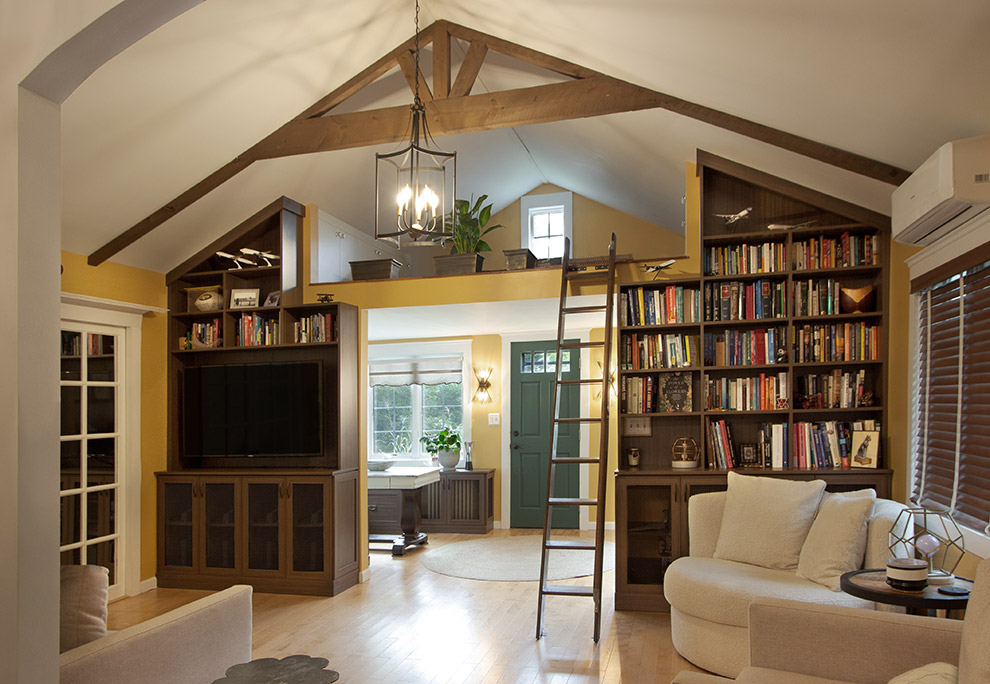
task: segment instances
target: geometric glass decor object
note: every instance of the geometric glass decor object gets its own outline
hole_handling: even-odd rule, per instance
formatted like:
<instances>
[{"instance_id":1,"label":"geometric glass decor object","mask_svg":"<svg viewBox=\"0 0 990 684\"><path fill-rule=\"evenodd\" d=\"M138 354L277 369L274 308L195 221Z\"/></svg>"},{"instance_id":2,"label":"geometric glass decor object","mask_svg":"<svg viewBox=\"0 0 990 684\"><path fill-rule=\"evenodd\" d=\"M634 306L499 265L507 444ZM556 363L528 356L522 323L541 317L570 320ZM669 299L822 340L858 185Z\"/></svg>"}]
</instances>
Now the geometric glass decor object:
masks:
<instances>
[{"instance_id":1,"label":"geometric glass decor object","mask_svg":"<svg viewBox=\"0 0 990 684\"><path fill-rule=\"evenodd\" d=\"M896 519L889 538L889 546L892 556L899 557L919 558L927 561L929 565L929 584L946 584L952 581L953 573L965 552L965 545L963 533L948 512L934 510L922 507L903 509Z\"/></svg>"}]
</instances>

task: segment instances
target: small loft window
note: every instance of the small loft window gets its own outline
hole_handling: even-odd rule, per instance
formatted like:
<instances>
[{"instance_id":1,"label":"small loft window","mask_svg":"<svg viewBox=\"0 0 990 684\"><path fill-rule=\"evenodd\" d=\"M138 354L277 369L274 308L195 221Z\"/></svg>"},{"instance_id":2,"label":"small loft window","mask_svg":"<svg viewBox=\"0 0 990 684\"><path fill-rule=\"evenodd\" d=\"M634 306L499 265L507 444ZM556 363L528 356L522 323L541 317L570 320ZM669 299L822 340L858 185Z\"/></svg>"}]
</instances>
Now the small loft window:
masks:
<instances>
[{"instance_id":1,"label":"small loft window","mask_svg":"<svg viewBox=\"0 0 990 684\"><path fill-rule=\"evenodd\" d=\"M564 192L536 195L529 195L521 198L521 246L528 247L538 259L560 258L563 254L565 237L572 239L572 193Z\"/></svg>"}]
</instances>

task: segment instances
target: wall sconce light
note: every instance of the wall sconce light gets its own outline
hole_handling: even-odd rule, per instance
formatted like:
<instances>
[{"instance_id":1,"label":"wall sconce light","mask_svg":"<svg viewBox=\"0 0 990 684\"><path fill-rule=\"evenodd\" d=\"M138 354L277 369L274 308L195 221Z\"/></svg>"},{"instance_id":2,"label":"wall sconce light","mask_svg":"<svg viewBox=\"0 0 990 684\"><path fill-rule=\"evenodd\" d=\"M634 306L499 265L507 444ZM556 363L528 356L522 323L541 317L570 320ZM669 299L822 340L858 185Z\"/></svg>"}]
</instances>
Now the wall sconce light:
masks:
<instances>
[{"instance_id":1,"label":"wall sconce light","mask_svg":"<svg viewBox=\"0 0 990 684\"><path fill-rule=\"evenodd\" d=\"M490 367L476 371L476 375L478 386L474 396L474 401L478 403L491 403L492 399L490 394L491 384L490 378L494 370Z\"/></svg>"},{"instance_id":2,"label":"wall sconce light","mask_svg":"<svg viewBox=\"0 0 990 684\"><path fill-rule=\"evenodd\" d=\"M609 383L610 393L609 397L611 401L616 400L617 396L615 371L611 371L609 379ZM596 388L594 395L594 400L601 400L601 392L600 388ZM602 363L598 361L599 372L600 376L604 372Z\"/></svg>"}]
</instances>

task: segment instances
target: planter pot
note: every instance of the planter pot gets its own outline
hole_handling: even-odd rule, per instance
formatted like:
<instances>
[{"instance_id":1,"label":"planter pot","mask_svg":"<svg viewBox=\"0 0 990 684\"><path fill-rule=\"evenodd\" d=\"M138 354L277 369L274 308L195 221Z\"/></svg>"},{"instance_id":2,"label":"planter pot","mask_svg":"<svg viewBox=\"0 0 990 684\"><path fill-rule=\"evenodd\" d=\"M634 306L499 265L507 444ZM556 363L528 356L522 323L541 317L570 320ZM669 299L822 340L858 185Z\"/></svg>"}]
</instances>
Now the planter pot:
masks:
<instances>
[{"instance_id":1,"label":"planter pot","mask_svg":"<svg viewBox=\"0 0 990 684\"><path fill-rule=\"evenodd\" d=\"M364 280L397 278L399 274L401 266L400 262L394 259L373 259L375 260L349 261L353 281Z\"/></svg>"},{"instance_id":2,"label":"planter pot","mask_svg":"<svg viewBox=\"0 0 990 684\"><path fill-rule=\"evenodd\" d=\"M444 275L454 275L481 272L484 256L479 253L474 253L470 254L444 255L434 257L435 271L437 276Z\"/></svg>"},{"instance_id":3,"label":"planter pot","mask_svg":"<svg viewBox=\"0 0 990 684\"><path fill-rule=\"evenodd\" d=\"M503 250L506 260L508 270L520 270L531 269L535 267L537 263L537 257L527 248L519 249Z\"/></svg>"},{"instance_id":4,"label":"planter pot","mask_svg":"<svg viewBox=\"0 0 990 684\"><path fill-rule=\"evenodd\" d=\"M438 451L438 459L440 464L444 470L455 470L460 460L460 451Z\"/></svg>"}]
</instances>

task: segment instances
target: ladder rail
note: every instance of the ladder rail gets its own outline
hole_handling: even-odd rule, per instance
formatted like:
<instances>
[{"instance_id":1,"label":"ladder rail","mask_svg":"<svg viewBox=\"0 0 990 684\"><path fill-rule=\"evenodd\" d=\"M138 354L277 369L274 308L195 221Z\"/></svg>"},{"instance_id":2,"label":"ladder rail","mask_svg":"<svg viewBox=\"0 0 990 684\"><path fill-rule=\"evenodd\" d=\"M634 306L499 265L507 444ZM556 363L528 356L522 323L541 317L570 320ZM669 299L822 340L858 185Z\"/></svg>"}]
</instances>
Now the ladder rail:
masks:
<instances>
[{"instance_id":1,"label":"ladder rail","mask_svg":"<svg viewBox=\"0 0 990 684\"><path fill-rule=\"evenodd\" d=\"M552 422L548 466L536 632L537 640L542 636L545 604L547 595L592 597L594 601L594 628L593 639L597 642L600 636L605 514L609 428L610 383L612 376L611 352L614 311L615 273L615 237L612 233L607 257L576 260L575 272L571 274L570 241L565 238L562 266L556 349L556 359L552 399ZM594 548L593 584L590 586L547 585L549 553L552 549L586 550ZM568 543L551 539L553 506L593 506L597 508L594 544L576 542ZM553 497L556 466L559 463L597 463L599 467L597 493L597 498ZM557 446L560 424L596 423L600 423L598 458L557 458ZM561 386L587 385L601 383L601 404L599 417L560 418ZM601 348L603 352L602 378L596 379L562 380L561 349L586 349ZM592 311L605 311L604 342L565 343L565 318L568 313L584 313ZM569 281L577 279L601 278L603 270L607 280L606 304L602 306L568 308L566 304ZM576 271L592 267L596 272Z\"/></svg>"}]
</instances>

